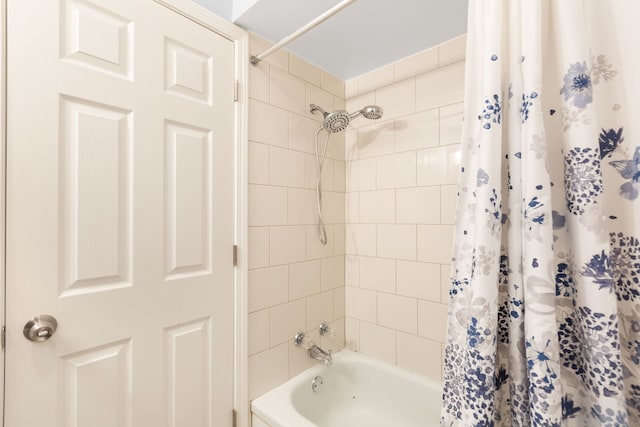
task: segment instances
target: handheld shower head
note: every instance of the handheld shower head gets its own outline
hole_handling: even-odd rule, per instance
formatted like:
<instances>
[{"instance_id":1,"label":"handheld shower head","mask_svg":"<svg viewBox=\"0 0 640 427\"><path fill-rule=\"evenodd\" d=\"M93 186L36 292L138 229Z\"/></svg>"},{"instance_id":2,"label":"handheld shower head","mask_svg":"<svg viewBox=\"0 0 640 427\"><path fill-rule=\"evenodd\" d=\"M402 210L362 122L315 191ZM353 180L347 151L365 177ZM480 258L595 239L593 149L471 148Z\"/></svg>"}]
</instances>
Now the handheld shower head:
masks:
<instances>
[{"instance_id":1,"label":"handheld shower head","mask_svg":"<svg viewBox=\"0 0 640 427\"><path fill-rule=\"evenodd\" d=\"M371 120L375 120L380 119L383 115L383 109L380 107L376 105L369 105L360 110L361 115L364 117Z\"/></svg>"},{"instance_id":2,"label":"handheld shower head","mask_svg":"<svg viewBox=\"0 0 640 427\"><path fill-rule=\"evenodd\" d=\"M362 115L364 117L371 120L375 120L380 119L383 115L383 109L376 105L369 105L362 108L362 109L350 114L350 118L353 119L358 117Z\"/></svg>"}]
</instances>

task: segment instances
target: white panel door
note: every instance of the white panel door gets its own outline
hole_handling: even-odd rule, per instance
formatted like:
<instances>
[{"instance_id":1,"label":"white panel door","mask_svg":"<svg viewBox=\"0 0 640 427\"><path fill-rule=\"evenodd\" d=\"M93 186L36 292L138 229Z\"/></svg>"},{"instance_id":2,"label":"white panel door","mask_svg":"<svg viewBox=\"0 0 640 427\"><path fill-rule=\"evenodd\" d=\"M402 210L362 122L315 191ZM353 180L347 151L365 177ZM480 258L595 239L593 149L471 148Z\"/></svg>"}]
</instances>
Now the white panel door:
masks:
<instances>
[{"instance_id":1,"label":"white panel door","mask_svg":"<svg viewBox=\"0 0 640 427\"><path fill-rule=\"evenodd\" d=\"M233 390L233 326L234 112L233 93L235 44L150 0L8 0L7 284L6 427L191 427L230 426ZM44 314L56 317L59 328L47 342L33 342L23 337L23 325L33 317Z\"/></svg>"}]
</instances>

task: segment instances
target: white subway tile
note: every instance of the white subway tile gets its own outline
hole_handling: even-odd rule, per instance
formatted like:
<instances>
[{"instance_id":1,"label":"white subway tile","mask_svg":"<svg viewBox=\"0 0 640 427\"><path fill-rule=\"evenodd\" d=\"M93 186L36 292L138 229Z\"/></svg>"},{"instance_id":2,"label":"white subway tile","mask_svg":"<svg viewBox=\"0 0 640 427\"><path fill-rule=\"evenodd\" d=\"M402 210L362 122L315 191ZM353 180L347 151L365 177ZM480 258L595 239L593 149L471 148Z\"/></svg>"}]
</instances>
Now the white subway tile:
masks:
<instances>
[{"instance_id":1,"label":"white subway tile","mask_svg":"<svg viewBox=\"0 0 640 427\"><path fill-rule=\"evenodd\" d=\"M292 150L275 147L270 147L270 185L303 188L305 183L304 163L305 159L305 154Z\"/></svg>"},{"instance_id":2,"label":"white subway tile","mask_svg":"<svg viewBox=\"0 0 640 427\"><path fill-rule=\"evenodd\" d=\"M417 183L419 186L436 185L457 184L460 171L460 144L456 144L425 149L417 151Z\"/></svg>"},{"instance_id":3,"label":"white subway tile","mask_svg":"<svg viewBox=\"0 0 640 427\"><path fill-rule=\"evenodd\" d=\"M259 311L248 314L248 354L251 355L261 352L269 348L269 309Z\"/></svg>"},{"instance_id":4,"label":"white subway tile","mask_svg":"<svg viewBox=\"0 0 640 427\"><path fill-rule=\"evenodd\" d=\"M417 334L417 300L413 298L382 293L379 293L377 297L378 305L378 324L389 328L414 334Z\"/></svg>"},{"instance_id":5,"label":"white subway tile","mask_svg":"<svg viewBox=\"0 0 640 427\"><path fill-rule=\"evenodd\" d=\"M304 168L305 170L305 188L310 189L315 191L317 183L317 166L316 159L315 155L306 155L305 158Z\"/></svg>"},{"instance_id":6,"label":"white subway tile","mask_svg":"<svg viewBox=\"0 0 640 427\"><path fill-rule=\"evenodd\" d=\"M440 343L404 333L398 331L397 338L397 362L399 366L410 371L418 373L425 376L430 379L439 383L441 382L441 372L442 368L441 347Z\"/></svg>"},{"instance_id":7,"label":"white subway tile","mask_svg":"<svg viewBox=\"0 0 640 427\"><path fill-rule=\"evenodd\" d=\"M436 264L418 262L402 261L397 261L397 294L420 299L436 302L440 302L441 294L440 265Z\"/></svg>"},{"instance_id":8,"label":"white subway tile","mask_svg":"<svg viewBox=\"0 0 640 427\"><path fill-rule=\"evenodd\" d=\"M427 72L416 77L416 110L419 111L431 109L463 101L464 97L464 62L458 62L453 64Z\"/></svg>"},{"instance_id":9,"label":"white subway tile","mask_svg":"<svg viewBox=\"0 0 640 427\"><path fill-rule=\"evenodd\" d=\"M346 229L346 253L351 255L376 256L376 240L377 233L375 224L347 224Z\"/></svg>"},{"instance_id":10,"label":"white subway tile","mask_svg":"<svg viewBox=\"0 0 640 427\"><path fill-rule=\"evenodd\" d=\"M333 289L337 287L344 286L345 274L345 257L342 255L329 258L325 258L321 259L321 290L326 290Z\"/></svg>"},{"instance_id":11,"label":"white subway tile","mask_svg":"<svg viewBox=\"0 0 640 427\"><path fill-rule=\"evenodd\" d=\"M416 225L378 224L377 229L377 256L385 258L390 258L408 260L416 260Z\"/></svg>"},{"instance_id":12,"label":"white subway tile","mask_svg":"<svg viewBox=\"0 0 640 427\"><path fill-rule=\"evenodd\" d=\"M281 266L261 269L250 270L248 274L248 306L249 312L261 310L269 307L287 302L288 298L288 266Z\"/></svg>"},{"instance_id":13,"label":"white subway tile","mask_svg":"<svg viewBox=\"0 0 640 427\"><path fill-rule=\"evenodd\" d=\"M270 342L272 346L291 340L299 330L306 330L305 315L305 299L300 299L295 301L273 307L270 308Z\"/></svg>"},{"instance_id":14,"label":"white subway tile","mask_svg":"<svg viewBox=\"0 0 640 427\"><path fill-rule=\"evenodd\" d=\"M376 90L376 103L384 109L384 119L388 120L408 115L416 111L415 107L416 97L416 90L415 79L411 78L380 89Z\"/></svg>"},{"instance_id":15,"label":"white subway tile","mask_svg":"<svg viewBox=\"0 0 640 427\"><path fill-rule=\"evenodd\" d=\"M345 97L346 99L350 99L359 96L358 80L357 78L353 78L345 82Z\"/></svg>"},{"instance_id":16,"label":"white subway tile","mask_svg":"<svg viewBox=\"0 0 640 427\"><path fill-rule=\"evenodd\" d=\"M289 379L288 358L288 342L260 353L250 356L248 361L249 393L249 399L252 400L271 390Z\"/></svg>"},{"instance_id":17,"label":"white subway tile","mask_svg":"<svg viewBox=\"0 0 640 427\"><path fill-rule=\"evenodd\" d=\"M395 293L396 289L396 271L395 260L389 259L366 257L360 257L360 287L388 293Z\"/></svg>"},{"instance_id":18,"label":"white subway tile","mask_svg":"<svg viewBox=\"0 0 640 427\"><path fill-rule=\"evenodd\" d=\"M316 223L317 219L315 192L316 191L304 189L297 189L289 188L287 201L288 205L288 225L303 225Z\"/></svg>"},{"instance_id":19,"label":"white subway tile","mask_svg":"<svg viewBox=\"0 0 640 427\"><path fill-rule=\"evenodd\" d=\"M334 191L334 165L335 161L329 158L325 158L322 169L321 176L321 187L323 191ZM313 189L315 190L316 186L315 186L317 179L317 167L314 174L314 182ZM315 165L315 156L314 158L314 167Z\"/></svg>"},{"instance_id":20,"label":"white subway tile","mask_svg":"<svg viewBox=\"0 0 640 427\"><path fill-rule=\"evenodd\" d=\"M313 295L306 298L306 331L310 331L317 330L322 322L331 322L333 319L333 291L326 291L319 294Z\"/></svg>"},{"instance_id":21,"label":"white subway tile","mask_svg":"<svg viewBox=\"0 0 640 427\"><path fill-rule=\"evenodd\" d=\"M396 190L396 222L406 224L440 224L440 187L435 186L433 187L420 187Z\"/></svg>"},{"instance_id":22,"label":"white subway tile","mask_svg":"<svg viewBox=\"0 0 640 427\"><path fill-rule=\"evenodd\" d=\"M345 314L345 286L344 286L333 289L333 293L334 319L344 318Z\"/></svg>"},{"instance_id":23,"label":"white subway tile","mask_svg":"<svg viewBox=\"0 0 640 427\"><path fill-rule=\"evenodd\" d=\"M438 67L438 48L431 48L409 56L394 63L394 77L395 81L398 81L413 77L417 75Z\"/></svg>"},{"instance_id":24,"label":"white subway tile","mask_svg":"<svg viewBox=\"0 0 640 427\"><path fill-rule=\"evenodd\" d=\"M324 71L321 71L321 88L330 92L336 96L343 99L345 98L345 83L340 79Z\"/></svg>"},{"instance_id":25,"label":"white subway tile","mask_svg":"<svg viewBox=\"0 0 640 427\"><path fill-rule=\"evenodd\" d=\"M465 59L466 45L466 35L461 35L442 44L438 47L439 53L439 67L455 62L460 61Z\"/></svg>"},{"instance_id":26,"label":"white subway tile","mask_svg":"<svg viewBox=\"0 0 640 427\"><path fill-rule=\"evenodd\" d=\"M347 224L346 228L347 234L346 249L348 255L376 256L376 237L377 233L375 224Z\"/></svg>"},{"instance_id":27,"label":"white subway tile","mask_svg":"<svg viewBox=\"0 0 640 427\"><path fill-rule=\"evenodd\" d=\"M331 224L344 223L345 215L345 193L341 193L330 191L322 191L322 207L323 217L326 224Z\"/></svg>"},{"instance_id":28,"label":"white subway tile","mask_svg":"<svg viewBox=\"0 0 640 427\"><path fill-rule=\"evenodd\" d=\"M365 126L358 128L358 154L360 159L374 157L394 153L394 137L395 133L393 120L389 120L382 122L376 122L370 125Z\"/></svg>"},{"instance_id":29,"label":"white subway tile","mask_svg":"<svg viewBox=\"0 0 640 427\"><path fill-rule=\"evenodd\" d=\"M400 152L421 149L438 145L439 138L438 134L439 122L439 113L437 109L417 113L407 116L400 117L395 120L395 151Z\"/></svg>"},{"instance_id":30,"label":"white subway tile","mask_svg":"<svg viewBox=\"0 0 640 427\"><path fill-rule=\"evenodd\" d=\"M377 158L377 188L382 189L389 188L416 187L416 151L408 152L390 155Z\"/></svg>"},{"instance_id":31,"label":"white subway tile","mask_svg":"<svg viewBox=\"0 0 640 427\"><path fill-rule=\"evenodd\" d=\"M343 161L339 161L335 160L337 161L333 161L333 190L337 192L346 192L346 163Z\"/></svg>"},{"instance_id":32,"label":"white subway tile","mask_svg":"<svg viewBox=\"0 0 640 427\"><path fill-rule=\"evenodd\" d=\"M309 262L294 263L289 265L289 300L295 300L319 293L321 289L320 282L320 260L307 261Z\"/></svg>"},{"instance_id":33,"label":"white subway tile","mask_svg":"<svg viewBox=\"0 0 640 427\"><path fill-rule=\"evenodd\" d=\"M345 255L345 239L346 235L345 224L336 224L333 226L334 230L333 236L334 238L333 244L334 248L334 255Z\"/></svg>"},{"instance_id":34,"label":"white subway tile","mask_svg":"<svg viewBox=\"0 0 640 427\"><path fill-rule=\"evenodd\" d=\"M367 73L358 77L358 83L359 93L363 94L393 83L394 79L394 75L393 64L384 66Z\"/></svg>"},{"instance_id":35,"label":"white subway tile","mask_svg":"<svg viewBox=\"0 0 640 427\"><path fill-rule=\"evenodd\" d=\"M374 291L349 286L345 286L345 307L346 315L357 319L375 323L377 320L377 293Z\"/></svg>"},{"instance_id":36,"label":"white subway tile","mask_svg":"<svg viewBox=\"0 0 640 427\"><path fill-rule=\"evenodd\" d=\"M269 231L269 227L248 227L248 269L254 269L264 267L268 267L270 264Z\"/></svg>"},{"instance_id":37,"label":"white subway tile","mask_svg":"<svg viewBox=\"0 0 640 427\"><path fill-rule=\"evenodd\" d=\"M359 351L359 327L360 321L351 317L345 317L345 346L350 350L355 351Z\"/></svg>"},{"instance_id":38,"label":"white subway tile","mask_svg":"<svg viewBox=\"0 0 640 427\"><path fill-rule=\"evenodd\" d=\"M396 219L395 212L395 190L381 190L379 191L368 191L360 193L360 223L395 223Z\"/></svg>"},{"instance_id":39,"label":"white subway tile","mask_svg":"<svg viewBox=\"0 0 640 427\"><path fill-rule=\"evenodd\" d=\"M333 256L334 254L334 225L325 225L327 240L327 244L323 246L320 242L317 223L316 225L310 225L306 227L306 259L309 260Z\"/></svg>"},{"instance_id":40,"label":"white subway tile","mask_svg":"<svg viewBox=\"0 0 640 427\"><path fill-rule=\"evenodd\" d=\"M317 86L320 86L321 80L320 76L321 72L319 68L302 59L294 54L289 54L289 73L304 80Z\"/></svg>"},{"instance_id":41,"label":"white subway tile","mask_svg":"<svg viewBox=\"0 0 640 427\"><path fill-rule=\"evenodd\" d=\"M453 226L449 225L419 225L417 228L417 261L445 264L451 262L453 241Z\"/></svg>"},{"instance_id":42,"label":"white subway tile","mask_svg":"<svg viewBox=\"0 0 640 427\"><path fill-rule=\"evenodd\" d=\"M286 188L249 184L248 189L248 226L271 225L282 225L287 223L287 192Z\"/></svg>"},{"instance_id":43,"label":"white subway tile","mask_svg":"<svg viewBox=\"0 0 640 427\"><path fill-rule=\"evenodd\" d=\"M360 223L360 192L346 192L345 195L345 222L349 224Z\"/></svg>"},{"instance_id":44,"label":"white subway tile","mask_svg":"<svg viewBox=\"0 0 640 427\"><path fill-rule=\"evenodd\" d=\"M263 62L249 68L249 97L263 102L268 103L270 99L270 87L269 83L270 75L270 64Z\"/></svg>"},{"instance_id":45,"label":"white subway tile","mask_svg":"<svg viewBox=\"0 0 640 427\"><path fill-rule=\"evenodd\" d=\"M464 102L453 104L440 108L440 145L444 145L460 143L462 139L462 129L464 109Z\"/></svg>"},{"instance_id":46,"label":"white subway tile","mask_svg":"<svg viewBox=\"0 0 640 427\"><path fill-rule=\"evenodd\" d=\"M441 186L441 224L455 224L455 219L457 203L457 199L458 185L450 185L446 186Z\"/></svg>"},{"instance_id":47,"label":"white subway tile","mask_svg":"<svg viewBox=\"0 0 640 427\"><path fill-rule=\"evenodd\" d=\"M270 75L270 94L271 104L279 107L287 111L303 115L305 114L307 109L305 103L305 82L299 78L295 77L288 73L272 67Z\"/></svg>"},{"instance_id":48,"label":"white subway tile","mask_svg":"<svg viewBox=\"0 0 640 427\"><path fill-rule=\"evenodd\" d=\"M269 184L269 146L265 144L257 143L250 141L248 145L248 174L249 184Z\"/></svg>"},{"instance_id":49,"label":"white subway tile","mask_svg":"<svg viewBox=\"0 0 640 427\"><path fill-rule=\"evenodd\" d=\"M305 152L310 154L314 154L314 144L316 132L319 128L318 122L304 116L292 113L289 113L289 148L298 151Z\"/></svg>"},{"instance_id":50,"label":"white subway tile","mask_svg":"<svg viewBox=\"0 0 640 427\"><path fill-rule=\"evenodd\" d=\"M358 138L358 128L348 128L345 132L345 161L351 161L359 159L358 146L359 143Z\"/></svg>"},{"instance_id":51,"label":"white subway tile","mask_svg":"<svg viewBox=\"0 0 640 427\"><path fill-rule=\"evenodd\" d=\"M347 191L358 191L375 190L377 187L377 159L373 158L371 159L357 160L349 162L347 166Z\"/></svg>"},{"instance_id":52,"label":"white subway tile","mask_svg":"<svg viewBox=\"0 0 640 427\"><path fill-rule=\"evenodd\" d=\"M397 346L395 330L386 328L366 322L360 322L360 352L369 355L389 364L396 365L396 352Z\"/></svg>"},{"instance_id":53,"label":"white subway tile","mask_svg":"<svg viewBox=\"0 0 640 427\"><path fill-rule=\"evenodd\" d=\"M271 227L270 232L270 255L271 265L279 265L305 261L305 226L281 226L277 227Z\"/></svg>"},{"instance_id":54,"label":"white subway tile","mask_svg":"<svg viewBox=\"0 0 640 427\"><path fill-rule=\"evenodd\" d=\"M249 99L249 112L248 135L249 140L283 147L287 147L288 143L288 113L285 111L270 105L255 100Z\"/></svg>"},{"instance_id":55,"label":"white subway tile","mask_svg":"<svg viewBox=\"0 0 640 427\"><path fill-rule=\"evenodd\" d=\"M341 161L345 161L345 135L344 131L339 133L334 133L330 134L329 142L326 153L327 158Z\"/></svg>"},{"instance_id":56,"label":"white subway tile","mask_svg":"<svg viewBox=\"0 0 640 427\"><path fill-rule=\"evenodd\" d=\"M426 301L418 300L418 334L422 337L443 343L447 342L446 341L447 323L448 319L447 314L448 309L447 305Z\"/></svg>"},{"instance_id":57,"label":"white subway tile","mask_svg":"<svg viewBox=\"0 0 640 427\"><path fill-rule=\"evenodd\" d=\"M360 274L359 257L355 255L345 255L345 284L349 286L360 287Z\"/></svg>"}]
</instances>

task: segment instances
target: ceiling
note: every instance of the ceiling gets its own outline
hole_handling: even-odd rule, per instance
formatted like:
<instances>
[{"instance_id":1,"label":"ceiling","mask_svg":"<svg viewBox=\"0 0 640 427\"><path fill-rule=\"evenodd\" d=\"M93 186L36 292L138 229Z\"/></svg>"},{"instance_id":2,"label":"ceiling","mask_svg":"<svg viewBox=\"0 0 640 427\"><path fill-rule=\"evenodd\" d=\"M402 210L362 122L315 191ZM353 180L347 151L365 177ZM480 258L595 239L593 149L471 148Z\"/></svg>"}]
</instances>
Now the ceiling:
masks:
<instances>
[{"instance_id":1,"label":"ceiling","mask_svg":"<svg viewBox=\"0 0 640 427\"><path fill-rule=\"evenodd\" d=\"M289 44L285 49L343 80L350 79L420 51L434 46L466 32L468 0L358 0L325 22ZM194 0L226 19L272 42L276 42L293 32L342 0Z\"/></svg>"}]
</instances>

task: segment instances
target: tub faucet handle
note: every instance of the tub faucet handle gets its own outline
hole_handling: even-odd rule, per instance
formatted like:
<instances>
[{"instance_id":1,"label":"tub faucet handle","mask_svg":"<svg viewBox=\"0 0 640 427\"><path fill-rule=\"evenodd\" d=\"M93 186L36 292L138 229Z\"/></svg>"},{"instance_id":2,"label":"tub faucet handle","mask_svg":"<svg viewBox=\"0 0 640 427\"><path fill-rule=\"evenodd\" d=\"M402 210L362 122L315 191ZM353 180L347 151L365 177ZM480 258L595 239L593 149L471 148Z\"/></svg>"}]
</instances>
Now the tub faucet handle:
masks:
<instances>
[{"instance_id":1,"label":"tub faucet handle","mask_svg":"<svg viewBox=\"0 0 640 427\"><path fill-rule=\"evenodd\" d=\"M313 344L313 342L310 342L306 337L305 333L301 331L299 331L294 337L294 343L296 347L302 346L303 348L308 350Z\"/></svg>"},{"instance_id":2,"label":"tub faucet handle","mask_svg":"<svg viewBox=\"0 0 640 427\"><path fill-rule=\"evenodd\" d=\"M319 326L319 332L321 336L327 336L334 337L335 335L335 329L332 327L326 322L322 322Z\"/></svg>"}]
</instances>

